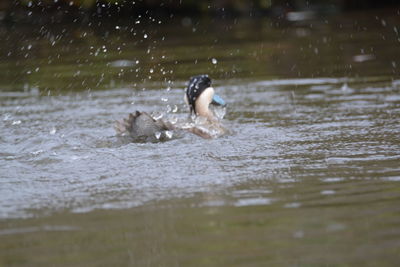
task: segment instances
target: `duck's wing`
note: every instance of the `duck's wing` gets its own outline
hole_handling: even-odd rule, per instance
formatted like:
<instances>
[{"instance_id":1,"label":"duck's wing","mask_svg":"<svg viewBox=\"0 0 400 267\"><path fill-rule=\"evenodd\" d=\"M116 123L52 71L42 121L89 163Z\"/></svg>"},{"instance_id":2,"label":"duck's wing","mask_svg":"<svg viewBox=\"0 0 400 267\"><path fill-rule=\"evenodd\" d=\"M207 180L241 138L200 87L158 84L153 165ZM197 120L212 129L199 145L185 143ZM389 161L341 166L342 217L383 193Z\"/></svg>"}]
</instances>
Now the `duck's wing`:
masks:
<instances>
[{"instance_id":1,"label":"duck's wing","mask_svg":"<svg viewBox=\"0 0 400 267\"><path fill-rule=\"evenodd\" d=\"M131 131L132 125L132 124L140 114L139 110L138 112L137 110L135 114L130 113L128 116L128 118L124 118L121 120L117 120L114 125L114 128L117 133L117 135L122 136L129 136Z\"/></svg>"},{"instance_id":2,"label":"duck's wing","mask_svg":"<svg viewBox=\"0 0 400 267\"><path fill-rule=\"evenodd\" d=\"M130 113L128 117L121 120L117 120L114 125L114 128L117 133L117 135L122 136L128 136L130 135L132 130L132 126L137 117L141 116L141 112L137 111L136 110L135 114Z\"/></svg>"},{"instance_id":3,"label":"duck's wing","mask_svg":"<svg viewBox=\"0 0 400 267\"><path fill-rule=\"evenodd\" d=\"M136 111L134 114L129 114L128 118L123 119L116 122L114 126L118 136L131 136L132 138L145 137L154 137L158 133L169 130L173 130L174 126L168 122L164 122L162 119L156 120L148 114L149 113Z\"/></svg>"},{"instance_id":4,"label":"duck's wing","mask_svg":"<svg viewBox=\"0 0 400 267\"><path fill-rule=\"evenodd\" d=\"M171 122L167 120L168 121L161 120L163 119L159 119L155 121L158 126L163 130L166 131L171 130L175 130L176 128L176 126Z\"/></svg>"}]
</instances>

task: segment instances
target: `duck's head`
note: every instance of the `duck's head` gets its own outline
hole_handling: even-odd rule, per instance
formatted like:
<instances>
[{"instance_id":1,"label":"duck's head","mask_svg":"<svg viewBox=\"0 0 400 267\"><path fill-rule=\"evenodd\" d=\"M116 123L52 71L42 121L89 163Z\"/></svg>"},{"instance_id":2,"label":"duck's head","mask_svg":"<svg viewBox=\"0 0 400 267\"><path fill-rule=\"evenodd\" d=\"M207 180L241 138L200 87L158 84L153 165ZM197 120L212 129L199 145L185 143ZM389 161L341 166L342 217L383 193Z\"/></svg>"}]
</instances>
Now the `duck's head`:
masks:
<instances>
[{"instance_id":1,"label":"duck's head","mask_svg":"<svg viewBox=\"0 0 400 267\"><path fill-rule=\"evenodd\" d=\"M214 115L209 108L210 104L221 106L226 106L225 101L221 97L216 94L214 90L211 86L211 81L208 75L199 75L191 78L188 85L186 89L185 100L188 105L189 105L191 113L196 115L205 117L211 120L215 120Z\"/></svg>"}]
</instances>

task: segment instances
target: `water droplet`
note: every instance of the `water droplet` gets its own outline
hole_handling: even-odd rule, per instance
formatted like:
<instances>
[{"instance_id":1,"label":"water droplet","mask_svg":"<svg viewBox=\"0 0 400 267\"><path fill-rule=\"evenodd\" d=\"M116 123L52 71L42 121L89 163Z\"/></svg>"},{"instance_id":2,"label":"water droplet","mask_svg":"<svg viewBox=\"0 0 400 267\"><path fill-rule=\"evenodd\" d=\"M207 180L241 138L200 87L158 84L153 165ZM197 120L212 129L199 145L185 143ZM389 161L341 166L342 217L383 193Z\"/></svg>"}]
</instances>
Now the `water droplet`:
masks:
<instances>
[{"instance_id":1,"label":"water droplet","mask_svg":"<svg viewBox=\"0 0 400 267\"><path fill-rule=\"evenodd\" d=\"M21 120L16 120L12 122L12 125L18 125L22 123Z\"/></svg>"},{"instance_id":2,"label":"water droplet","mask_svg":"<svg viewBox=\"0 0 400 267\"><path fill-rule=\"evenodd\" d=\"M11 115L9 114L5 114L3 118L3 121L7 121L7 120L11 119Z\"/></svg>"},{"instance_id":3,"label":"water droplet","mask_svg":"<svg viewBox=\"0 0 400 267\"><path fill-rule=\"evenodd\" d=\"M212 58L211 61L213 65L214 63L214 65L218 63L217 59L216 58Z\"/></svg>"},{"instance_id":4,"label":"water droplet","mask_svg":"<svg viewBox=\"0 0 400 267\"><path fill-rule=\"evenodd\" d=\"M149 37L148 36L147 34L144 34L144 37L145 39Z\"/></svg>"},{"instance_id":5,"label":"water droplet","mask_svg":"<svg viewBox=\"0 0 400 267\"><path fill-rule=\"evenodd\" d=\"M54 127L52 127L51 131L50 129L50 134L53 135L57 132L56 128Z\"/></svg>"},{"instance_id":6,"label":"water droplet","mask_svg":"<svg viewBox=\"0 0 400 267\"><path fill-rule=\"evenodd\" d=\"M165 131L165 134L168 139L171 139L173 136L173 132L171 131Z\"/></svg>"},{"instance_id":7,"label":"water droplet","mask_svg":"<svg viewBox=\"0 0 400 267\"><path fill-rule=\"evenodd\" d=\"M178 118L176 116L172 116L169 120L170 123L175 124L178 122Z\"/></svg>"},{"instance_id":8,"label":"water droplet","mask_svg":"<svg viewBox=\"0 0 400 267\"><path fill-rule=\"evenodd\" d=\"M120 26L115 26L115 29L119 30L120 28Z\"/></svg>"},{"instance_id":9,"label":"water droplet","mask_svg":"<svg viewBox=\"0 0 400 267\"><path fill-rule=\"evenodd\" d=\"M174 105L174 108L172 110L173 113L176 113L178 110L178 106L176 105Z\"/></svg>"},{"instance_id":10,"label":"water droplet","mask_svg":"<svg viewBox=\"0 0 400 267\"><path fill-rule=\"evenodd\" d=\"M168 101L168 98L163 98L165 97L161 98L161 101L166 102Z\"/></svg>"},{"instance_id":11,"label":"water droplet","mask_svg":"<svg viewBox=\"0 0 400 267\"><path fill-rule=\"evenodd\" d=\"M158 139L159 140L161 136L161 132L156 132L155 135L156 139Z\"/></svg>"},{"instance_id":12,"label":"water droplet","mask_svg":"<svg viewBox=\"0 0 400 267\"><path fill-rule=\"evenodd\" d=\"M158 120L162 118L163 116L163 114L161 113L157 113L159 114L154 114L152 115L153 119Z\"/></svg>"},{"instance_id":13,"label":"water droplet","mask_svg":"<svg viewBox=\"0 0 400 267\"><path fill-rule=\"evenodd\" d=\"M151 73L155 72L154 71L152 68L148 71Z\"/></svg>"},{"instance_id":14,"label":"water droplet","mask_svg":"<svg viewBox=\"0 0 400 267\"><path fill-rule=\"evenodd\" d=\"M36 150L38 151L34 151L30 153L35 156L40 155L38 154L45 152L42 150Z\"/></svg>"}]
</instances>

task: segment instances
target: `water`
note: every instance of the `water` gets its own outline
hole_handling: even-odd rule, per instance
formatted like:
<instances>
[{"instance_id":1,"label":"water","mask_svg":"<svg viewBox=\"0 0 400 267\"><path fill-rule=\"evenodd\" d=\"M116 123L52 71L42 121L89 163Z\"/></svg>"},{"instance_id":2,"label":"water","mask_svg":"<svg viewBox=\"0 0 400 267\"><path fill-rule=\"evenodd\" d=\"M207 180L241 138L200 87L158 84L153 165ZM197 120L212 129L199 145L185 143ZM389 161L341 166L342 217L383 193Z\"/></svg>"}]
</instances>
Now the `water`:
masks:
<instances>
[{"instance_id":1,"label":"water","mask_svg":"<svg viewBox=\"0 0 400 267\"><path fill-rule=\"evenodd\" d=\"M0 147L0 265L37 266L69 265L210 266L310 265L395 266L400 261L400 123L400 78L398 68L400 61L397 13L346 16L296 25L279 26L268 20L215 22L211 30L203 20L189 28L178 21L156 27L141 24L134 36L129 24L109 25L104 29L81 27L77 29L57 27L42 31L1 28L2 37L0 70ZM115 136L112 123L137 109L158 115L168 112L170 116L184 117L188 114L183 99L183 89L190 75L207 73L213 78L216 91L229 103L224 123L231 134L212 140L205 140L190 134L174 135L171 141L156 143L126 143ZM384 14L385 26L380 22Z\"/></svg>"}]
</instances>

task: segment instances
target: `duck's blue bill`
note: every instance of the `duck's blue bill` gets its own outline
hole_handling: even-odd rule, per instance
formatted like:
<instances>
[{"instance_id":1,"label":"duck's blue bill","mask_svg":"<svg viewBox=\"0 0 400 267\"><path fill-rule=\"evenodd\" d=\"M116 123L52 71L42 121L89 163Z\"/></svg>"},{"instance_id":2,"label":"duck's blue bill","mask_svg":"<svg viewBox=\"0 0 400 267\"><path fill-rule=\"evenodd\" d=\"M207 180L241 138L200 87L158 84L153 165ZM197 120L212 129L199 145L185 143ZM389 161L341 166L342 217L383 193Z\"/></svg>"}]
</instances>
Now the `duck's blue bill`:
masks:
<instances>
[{"instance_id":1,"label":"duck's blue bill","mask_svg":"<svg viewBox=\"0 0 400 267\"><path fill-rule=\"evenodd\" d=\"M226 106L226 102L218 95L216 94L215 93L211 103L215 105L224 106Z\"/></svg>"}]
</instances>

